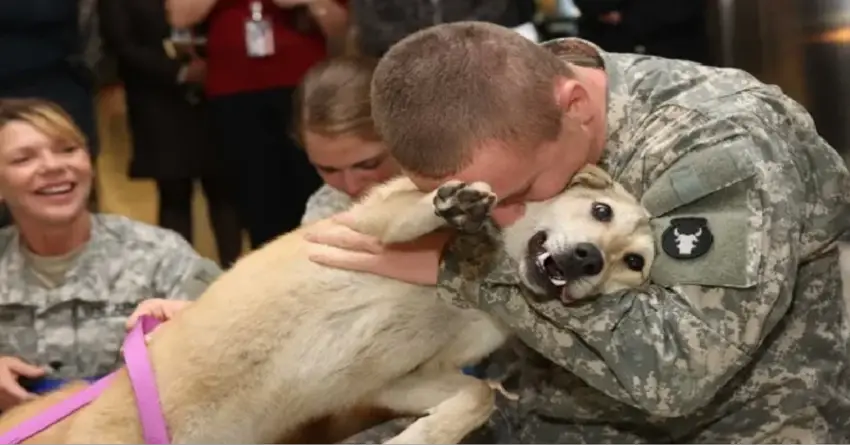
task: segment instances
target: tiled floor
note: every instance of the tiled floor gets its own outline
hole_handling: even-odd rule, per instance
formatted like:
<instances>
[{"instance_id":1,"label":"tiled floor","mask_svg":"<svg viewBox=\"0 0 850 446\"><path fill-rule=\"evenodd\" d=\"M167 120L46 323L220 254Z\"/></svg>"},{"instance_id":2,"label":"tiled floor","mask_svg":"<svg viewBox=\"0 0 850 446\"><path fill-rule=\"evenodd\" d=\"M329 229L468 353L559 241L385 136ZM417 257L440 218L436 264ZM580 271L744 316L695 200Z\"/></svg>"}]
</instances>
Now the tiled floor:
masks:
<instances>
[{"instance_id":1,"label":"tiled floor","mask_svg":"<svg viewBox=\"0 0 850 446\"><path fill-rule=\"evenodd\" d=\"M157 200L154 184L150 181L130 180L126 175L131 149L128 137L123 92L118 88L111 88L102 92L98 99L99 130L102 143L101 154L98 161L98 181L100 208L102 212L121 214L144 222L156 224ZM200 188L196 185L195 191L196 197L193 210L194 218L195 247L203 255L216 260L215 244L206 215L206 204Z\"/></svg>"}]
</instances>

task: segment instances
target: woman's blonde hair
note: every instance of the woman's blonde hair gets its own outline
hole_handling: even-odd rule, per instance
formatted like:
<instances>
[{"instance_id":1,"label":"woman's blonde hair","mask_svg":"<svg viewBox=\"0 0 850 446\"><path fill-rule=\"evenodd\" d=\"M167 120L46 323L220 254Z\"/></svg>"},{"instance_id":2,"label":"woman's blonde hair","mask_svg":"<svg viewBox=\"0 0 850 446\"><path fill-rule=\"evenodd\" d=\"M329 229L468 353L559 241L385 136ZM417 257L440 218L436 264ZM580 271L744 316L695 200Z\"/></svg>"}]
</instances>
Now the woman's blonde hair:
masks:
<instances>
[{"instance_id":1,"label":"woman's blonde hair","mask_svg":"<svg viewBox=\"0 0 850 446\"><path fill-rule=\"evenodd\" d=\"M85 136L70 116L58 105L48 100L32 98L22 99L0 99L0 132L9 123L15 121L24 122L32 126L53 140L83 148L87 148L87 142Z\"/></svg>"},{"instance_id":2,"label":"woman's blonde hair","mask_svg":"<svg viewBox=\"0 0 850 446\"><path fill-rule=\"evenodd\" d=\"M303 142L304 133L308 131L330 137L351 134L370 141L381 140L376 131L371 114L370 88L372 75L377 63L375 59L353 56L343 56L325 61L315 66L306 74L295 95L295 132L298 139Z\"/></svg>"}]
</instances>

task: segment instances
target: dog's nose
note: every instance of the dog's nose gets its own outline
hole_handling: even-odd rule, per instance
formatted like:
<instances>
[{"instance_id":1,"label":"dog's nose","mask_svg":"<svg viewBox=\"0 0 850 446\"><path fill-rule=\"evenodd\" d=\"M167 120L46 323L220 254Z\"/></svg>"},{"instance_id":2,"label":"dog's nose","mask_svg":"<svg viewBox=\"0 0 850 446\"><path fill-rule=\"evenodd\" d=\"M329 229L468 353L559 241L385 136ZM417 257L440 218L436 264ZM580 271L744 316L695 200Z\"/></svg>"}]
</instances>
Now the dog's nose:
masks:
<instances>
[{"instance_id":1,"label":"dog's nose","mask_svg":"<svg viewBox=\"0 0 850 446\"><path fill-rule=\"evenodd\" d=\"M562 270L567 278L577 278L587 276L594 276L600 273L603 269L604 263L602 252L592 243L579 243L569 250L560 255L555 256L555 260Z\"/></svg>"}]
</instances>

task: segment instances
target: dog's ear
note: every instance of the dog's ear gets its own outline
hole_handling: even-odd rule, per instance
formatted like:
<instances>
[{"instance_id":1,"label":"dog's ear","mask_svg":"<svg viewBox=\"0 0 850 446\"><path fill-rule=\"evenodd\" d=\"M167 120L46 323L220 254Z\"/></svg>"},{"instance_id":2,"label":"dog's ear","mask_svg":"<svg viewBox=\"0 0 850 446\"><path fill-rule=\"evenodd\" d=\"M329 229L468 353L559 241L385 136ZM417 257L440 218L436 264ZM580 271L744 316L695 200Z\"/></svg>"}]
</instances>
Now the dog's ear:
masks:
<instances>
[{"instance_id":1,"label":"dog's ear","mask_svg":"<svg viewBox=\"0 0 850 446\"><path fill-rule=\"evenodd\" d=\"M595 189L606 189L613 186L613 180L609 174L597 166L588 164L577 173L573 177L568 187L573 187L579 185Z\"/></svg>"}]
</instances>

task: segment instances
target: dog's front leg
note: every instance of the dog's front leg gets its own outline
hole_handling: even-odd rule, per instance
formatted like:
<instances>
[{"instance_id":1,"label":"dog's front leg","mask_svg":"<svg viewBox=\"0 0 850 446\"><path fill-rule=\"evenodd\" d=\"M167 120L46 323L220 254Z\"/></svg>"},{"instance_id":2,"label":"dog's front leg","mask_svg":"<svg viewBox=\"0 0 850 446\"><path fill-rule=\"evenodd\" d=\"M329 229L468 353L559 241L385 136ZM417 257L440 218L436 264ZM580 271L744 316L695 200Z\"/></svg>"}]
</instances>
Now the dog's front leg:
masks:
<instances>
[{"instance_id":1,"label":"dog's front leg","mask_svg":"<svg viewBox=\"0 0 850 446\"><path fill-rule=\"evenodd\" d=\"M430 371L420 371L402 378L381 391L377 396L376 403L379 407L385 407L400 413L428 414L417 420L398 435L388 440L385 444L456 444L473 431L485 423L495 409L494 391L489 384L475 378L464 375L457 371L434 373Z\"/></svg>"},{"instance_id":2,"label":"dog's front leg","mask_svg":"<svg viewBox=\"0 0 850 446\"><path fill-rule=\"evenodd\" d=\"M491 191L489 185L479 182L469 184L456 181L450 181L418 200L416 204L399 215L391 221L382 237L382 243L397 243L412 240L434 231L447 224L463 231L477 231L486 220L496 200L496 196Z\"/></svg>"},{"instance_id":3,"label":"dog's front leg","mask_svg":"<svg viewBox=\"0 0 850 446\"><path fill-rule=\"evenodd\" d=\"M387 244L400 243L414 240L446 226L446 222L439 216L435 214L433 204L436 191L418 199L416 203L407 209L392 218L380 238L382 243Z\"/></svg>"}]
</instances>

